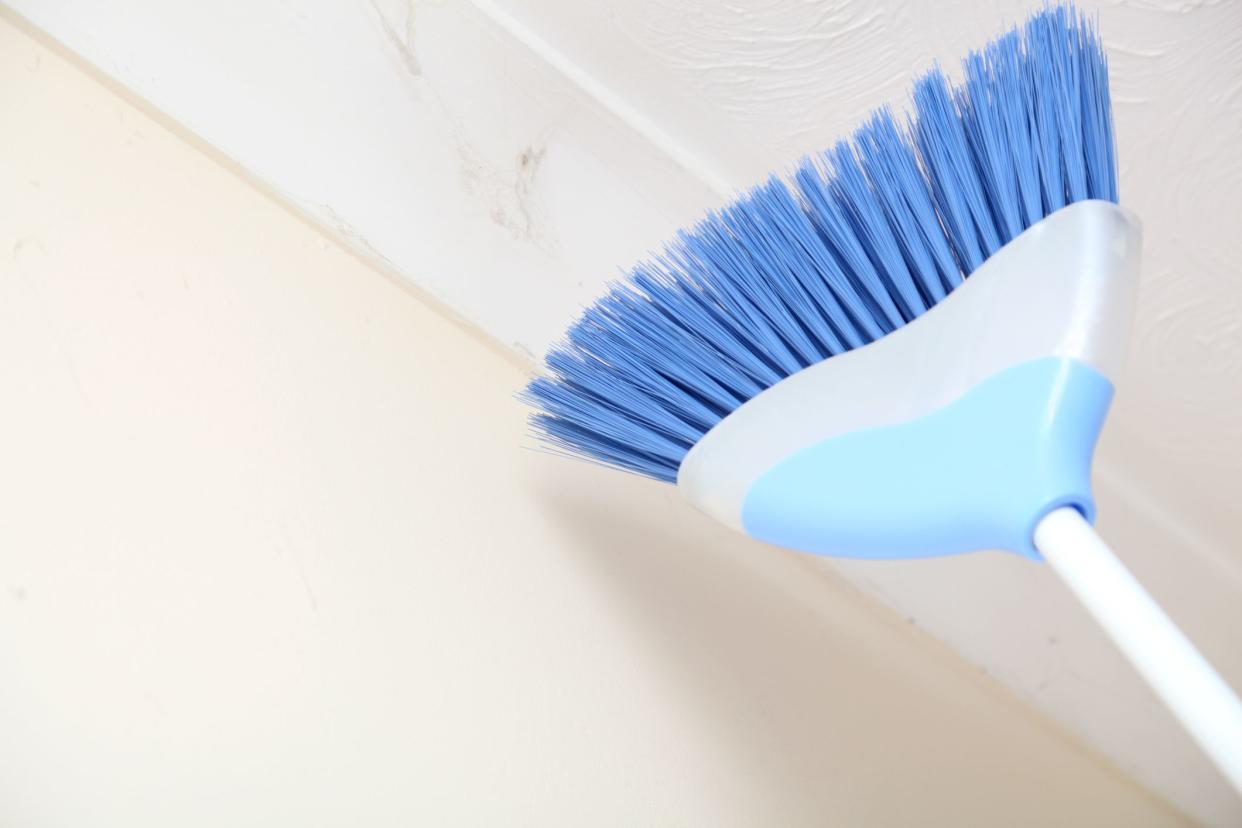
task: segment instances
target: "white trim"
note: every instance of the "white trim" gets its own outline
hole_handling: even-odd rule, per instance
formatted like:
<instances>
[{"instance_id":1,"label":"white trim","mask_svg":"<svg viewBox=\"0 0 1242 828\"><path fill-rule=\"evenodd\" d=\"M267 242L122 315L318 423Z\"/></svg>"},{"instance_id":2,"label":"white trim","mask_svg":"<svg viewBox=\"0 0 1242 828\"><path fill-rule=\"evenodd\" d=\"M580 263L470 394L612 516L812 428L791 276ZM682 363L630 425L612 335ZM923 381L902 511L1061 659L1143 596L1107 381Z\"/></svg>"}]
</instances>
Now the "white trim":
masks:
<instances>
[{"instance_id":1,"label":"white trim","mask_svg":"<svg viewBox=\"0 0 1242 828\"><path fill-rule=\"evenodd\" d=\"M634 106L531 29L491 0L469 0L482 14L535 54L603 108L622 121L724 199L732 198L738 189L728 178L710 167L701 156L665 130L659 123Z\"/></svg>"}]
</instances>

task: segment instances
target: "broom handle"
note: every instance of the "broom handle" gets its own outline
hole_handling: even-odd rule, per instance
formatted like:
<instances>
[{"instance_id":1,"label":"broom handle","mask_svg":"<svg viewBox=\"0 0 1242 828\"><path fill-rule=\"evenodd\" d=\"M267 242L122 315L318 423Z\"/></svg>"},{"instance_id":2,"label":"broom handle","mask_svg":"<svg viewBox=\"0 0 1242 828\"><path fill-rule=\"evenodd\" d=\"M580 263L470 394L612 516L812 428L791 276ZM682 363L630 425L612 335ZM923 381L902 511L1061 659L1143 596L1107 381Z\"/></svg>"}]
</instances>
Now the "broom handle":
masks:
<instances>
[{"instance_id":1,"label":"broom handle","mask_svg":"<svg viewBox=\"0 0 1242 828\"><path fill-rule=\"evenodd\" d=\"M1036 527L1033 544L1050 564L1238 792L1242 795L1242 702L1110 550L1076 509L1060 508L1047 515Z\"/></svg>"}]
</instances>

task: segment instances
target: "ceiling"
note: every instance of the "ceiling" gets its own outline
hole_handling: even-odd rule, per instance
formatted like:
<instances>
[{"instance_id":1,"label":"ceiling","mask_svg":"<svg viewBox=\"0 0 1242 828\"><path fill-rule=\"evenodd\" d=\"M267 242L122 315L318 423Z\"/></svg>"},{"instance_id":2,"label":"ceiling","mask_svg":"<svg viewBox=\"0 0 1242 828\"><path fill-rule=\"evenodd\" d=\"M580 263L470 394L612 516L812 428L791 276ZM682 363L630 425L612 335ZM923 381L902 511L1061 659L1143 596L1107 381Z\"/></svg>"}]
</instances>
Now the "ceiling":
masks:
<instances>
[{"instance_id":1,"label":"ceiling","mask_svg":"<svg viewBox=\"0 0 1242 828\"><path fill-rule=\"evenodd\" d=\"M677 0L369 0L369 4L120 0L105 7L85 0L9 0L20 14L183 127L203 146L344 239L385 271L411 282L447 311L531 362L622 267L732 192L836 140L880 103L903 107L911 77L938 60L947 66L1037 6L1037 2L900 2L749 0L715 4ZM1191 0L1083 3L1099 20L1112 68L1123 200L1145 224L1144 279L1130 365L1101 447L1097 476L1103 534L1236 687L1242 685L1242 514L1234 507L1242 453L1242 232L1242 4ZM1017 558L989 554L897 565L828 563L862 588L936 635L1179 806L1211 825L1237 824L1242 807L1048 573Z\"/></svg>"}]
</instances>

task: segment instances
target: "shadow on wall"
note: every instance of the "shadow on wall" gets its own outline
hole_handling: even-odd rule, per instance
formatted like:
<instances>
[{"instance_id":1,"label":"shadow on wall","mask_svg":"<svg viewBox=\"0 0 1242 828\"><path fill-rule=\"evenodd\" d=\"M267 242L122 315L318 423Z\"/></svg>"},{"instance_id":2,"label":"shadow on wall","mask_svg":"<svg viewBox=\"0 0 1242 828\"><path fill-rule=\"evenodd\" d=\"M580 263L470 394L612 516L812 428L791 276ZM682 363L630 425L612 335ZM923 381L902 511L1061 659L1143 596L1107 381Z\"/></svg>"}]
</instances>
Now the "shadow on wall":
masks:
<instances>
[{"instance_id":1,"label":"shadow on wall","mask_svg":"<svg viewBox=\"0 0 1242 828\"><path fill-rule=\"evenodd\" d=\"M796 555L736 535L689 508L672 488L593 468L538 461L531 487L536 507L566 535L565 549L597 580L670 684L666 702L697 727L715 757L728 756L740 775L788 806L786 818L821 822L829 816L903 823L928 819L929 807L943 809L944 818L966 816L975 806L951 799L965 777L991 793L980 793L981 817L998 804L995 797L1031 801L1030 818L1046 812L1048 790L1037 799L1021 779L1047 772L1034 766L1047 759L1032 749L1030 720L1014 716L1012 706L985 692L907 632L904 623L796 560Z\"/></svg>"}]
</instances>

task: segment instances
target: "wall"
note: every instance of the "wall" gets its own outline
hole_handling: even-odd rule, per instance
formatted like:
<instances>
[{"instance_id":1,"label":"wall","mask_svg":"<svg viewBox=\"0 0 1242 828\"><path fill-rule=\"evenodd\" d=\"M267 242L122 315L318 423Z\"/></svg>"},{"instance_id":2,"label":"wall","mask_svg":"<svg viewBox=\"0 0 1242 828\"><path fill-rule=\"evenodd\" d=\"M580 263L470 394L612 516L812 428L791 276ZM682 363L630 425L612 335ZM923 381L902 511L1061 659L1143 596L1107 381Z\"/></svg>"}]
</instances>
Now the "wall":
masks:
<instances>
[{"instance_id":1,"label":"wall","mask_svg":"<svg viewBox=\"0 0 1242 828\"><path fill-rule=\"evenodd\" d=\"M311 226L9 22L0 26L0 389L0 734L0 824L17 826L312 825L1178 825L1182 819L917 630L825 572L807 572L795 556L737 539L687 509L670 489L522 450L522 413L510 397L524 371Z\"/></svg>"},{"instance_id":2,"label":"wall","mask_svg":"<svg viewBox=\"0 0 1242 828\"><path fill-rule=\"evenodd\" d=\"M22 14L236 162L260 185L314 219L371 262L406 279L530 364L609 278L732 190L833 142L880 102L903 107L910 79L938 59L948 65L1039 5L1027 1L763 0L718 4L663 0L405 0L199 3L162 0L8 0ZM1100 22L1113 73L1123 200L1146 221L1145 272L1133 357L1105 433L1096 470L1102 529L1134 571L1233 684L1242 687L1242 515L1232 501L1242 457L1242 296L1234 276L1242 245L1230 222L1242 212L1242 165L1234 149L1242 139L1242 4L1187 0L1083 0ZM1242 803L1054 579L1018 560L976 555L900 566L823 563L921 626L1199 819L1222 826L1242 822Z\"/></svg>"}]
</instances>

